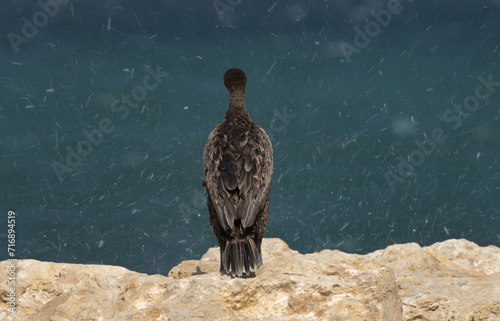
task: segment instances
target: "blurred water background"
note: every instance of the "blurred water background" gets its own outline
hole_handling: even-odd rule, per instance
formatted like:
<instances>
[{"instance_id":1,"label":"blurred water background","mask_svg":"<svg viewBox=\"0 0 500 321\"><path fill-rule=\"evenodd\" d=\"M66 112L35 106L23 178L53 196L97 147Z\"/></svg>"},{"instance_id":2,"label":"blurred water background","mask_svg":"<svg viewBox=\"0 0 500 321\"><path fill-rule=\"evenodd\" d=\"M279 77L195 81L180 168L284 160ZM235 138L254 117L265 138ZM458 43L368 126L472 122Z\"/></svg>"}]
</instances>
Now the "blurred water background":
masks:
<instances>
[{"instance_id":1,"label":"blurred water background","mask_svg":"<svg viewBox=\"0 0 500 321\"><path fill-rule=\"evenodd\" d=\"M35 0L1 1L0 12L1 47L0 108L0 208L5 226L0 228L2 245L7 238L7 211L16 210L16 257L58 262L119 265L140 272L165 274L182 260L196 259L217 243L208 221L203 180L202 149L211 130L222 121L229 99L221 77L229 67L243 68L248 77L246 105L254 122L266 129L274 144L274 176L267 236L281 238L302 254L328 248L354 253L366 253L396 243L416 242L422 246L451 238L466 238L481 245L500 245L500 1L315 0L277 1L223 0L211 1ZM5 244L0 259L8 258Z\"/></svg>"}]
</instances>

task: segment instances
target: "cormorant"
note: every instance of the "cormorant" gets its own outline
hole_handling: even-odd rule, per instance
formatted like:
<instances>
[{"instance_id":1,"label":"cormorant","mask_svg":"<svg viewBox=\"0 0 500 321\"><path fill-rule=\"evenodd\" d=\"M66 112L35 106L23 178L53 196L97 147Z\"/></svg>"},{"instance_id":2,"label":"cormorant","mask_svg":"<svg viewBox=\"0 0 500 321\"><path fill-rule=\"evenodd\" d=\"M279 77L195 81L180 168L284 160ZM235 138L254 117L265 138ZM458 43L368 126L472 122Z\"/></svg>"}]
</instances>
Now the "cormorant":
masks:
<instances>
[{"instance_id":1,"label":"cormorant","mask_svg":"<svg viewBox=\"0 0 500 321\"><path fill-rule=\"evenodd\" d=\"M245 87L247 79L245 74L241 69L233 68L226 71L224 75L224 83L229 92L229 107L225 114L224 121L210 133L203 152L205 177L202 184L207 189L207 200L211 224L220 247L220 270L222 274L226 274L236 277L252 276L262 264L261 243L265 233L269 210L269 194L272 182L273 164L273 153L271 141L265 131L260 127L252 122L245 106Z\"/></svg>"}]
</instances>

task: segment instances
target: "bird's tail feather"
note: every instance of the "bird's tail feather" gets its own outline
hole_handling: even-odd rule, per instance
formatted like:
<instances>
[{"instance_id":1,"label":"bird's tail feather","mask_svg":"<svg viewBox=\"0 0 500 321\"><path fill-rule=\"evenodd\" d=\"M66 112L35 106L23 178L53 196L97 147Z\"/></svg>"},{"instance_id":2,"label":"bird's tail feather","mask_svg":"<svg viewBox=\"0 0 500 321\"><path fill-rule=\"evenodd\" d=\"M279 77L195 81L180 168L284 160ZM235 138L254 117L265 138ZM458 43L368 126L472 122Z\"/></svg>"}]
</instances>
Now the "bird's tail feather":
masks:
<instances>
[{"instance_id":1,"label":"bird's tail feather","mask_svg":"<svg viewBox=\"0 0 500 321\"><path fill-rule=\"evenodd\" d=\"M245 238L226 241L226 245L221 257L221 272L236 277L249 276L259 268L262 264L262 257L260 251L252 238L247 237Z\"/></svg>"}]
</instances>

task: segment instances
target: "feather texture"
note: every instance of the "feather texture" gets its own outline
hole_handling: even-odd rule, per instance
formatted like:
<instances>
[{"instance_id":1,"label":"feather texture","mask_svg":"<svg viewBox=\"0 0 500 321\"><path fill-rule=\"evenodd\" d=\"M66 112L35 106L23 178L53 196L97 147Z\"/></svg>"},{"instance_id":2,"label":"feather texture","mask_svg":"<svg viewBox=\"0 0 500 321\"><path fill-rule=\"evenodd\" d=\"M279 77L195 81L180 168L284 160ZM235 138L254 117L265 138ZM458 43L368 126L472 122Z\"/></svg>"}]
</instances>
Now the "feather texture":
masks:
<instances>
[{"instance_id":1,"label":"feather texture","mask_svg":"<svg viewBox=\"0 0 500 321\"><path fill-rule=\"evenodd\" d=\"M234 229L234 220L239 219L242 223L242 227L246 228L252 225L259 210L267 199L271 185L273 165L272 150L272 145L265 131L255 124L249 122L244 140L245 144L241 145L239 140L234 142L231 132L238 132L238 127L233 127L232 131L226 128L228 124L224 122L214 129L208 139L204 152L205 174L205 183L208 195L212 200L221 224L224 230ZM229 139L224 138L228 133Z\"/></svg>"},{"instance_id":2,"label":"feather texture","mask_svg":"<svg viewBox=\"0 0 500 321\"><path fill-rule=\"evenodd\" d=\"M260 245L265 232L269 208L269 194L272 182L273 166L272 144L268 136L262 128L252 122L244 104L246 77L242 70L236 69L229 69L224 75L224 82L230 93L230 103L223 122L214 129L209 136L203 152L205 178L203 184L207 191L207 202L210 214L210 221L221 249L221 272L240 277L255 272L262 263Z\"/></svg>"}]
</instances>

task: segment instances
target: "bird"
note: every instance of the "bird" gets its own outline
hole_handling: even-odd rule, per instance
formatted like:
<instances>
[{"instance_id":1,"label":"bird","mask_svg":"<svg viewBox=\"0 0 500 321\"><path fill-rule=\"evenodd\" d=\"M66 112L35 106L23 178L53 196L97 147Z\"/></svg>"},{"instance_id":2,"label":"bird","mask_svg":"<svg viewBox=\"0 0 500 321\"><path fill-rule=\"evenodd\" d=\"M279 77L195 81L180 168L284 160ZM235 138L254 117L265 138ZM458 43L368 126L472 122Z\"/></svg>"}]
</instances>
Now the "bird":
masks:
<instances>
[{"instance_id":1,"label":"bird","mask_svg":"<svg viewBox=\"0 0 500 321\"><path fill-rule=\"evenodd\" d=\"M272 144L265 130L252 121L245 105L245 90L247 78L244 72L237 68L230 68L224 74L224 84L229 92L229 106L224 116L224 120L210 133L203 151L204 175L202 186L206 188L207 196L207 205L210 217L210 223L220 247L220 274L240 278L253 277L258 269L263 263L261 248L262 240L265 234L269 211L269 200L273 171L273 151Z\"/></svg>"}]
</instances>

